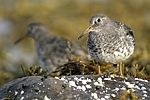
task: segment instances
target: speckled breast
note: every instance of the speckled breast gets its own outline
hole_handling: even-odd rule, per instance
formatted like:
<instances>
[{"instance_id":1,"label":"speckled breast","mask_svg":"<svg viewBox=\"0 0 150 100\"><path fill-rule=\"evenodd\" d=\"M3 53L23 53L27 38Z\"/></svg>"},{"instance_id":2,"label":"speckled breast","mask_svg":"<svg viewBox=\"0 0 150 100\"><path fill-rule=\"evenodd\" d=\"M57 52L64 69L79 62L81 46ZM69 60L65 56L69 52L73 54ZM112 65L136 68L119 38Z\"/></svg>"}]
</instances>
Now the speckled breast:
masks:
<instances>
[{"instance_id":1,"label":"speckled breast","mask_svg":"<svg viewBox=\"0 0 150 100\"><path fill-rule=\"evenodd\" d=\"M121 62L125 60L130 57L134 50L134 43L131 42L133 41L128 41L124 39L126 38L118 38L114 35L108 35L110 36L103 34L92 33L94 32L90 33L88 37L87 42L88 51L91 57L95 59L95 60L99 62L107 63L118 64L116 63Z\"/></svg>"}]
</instances>

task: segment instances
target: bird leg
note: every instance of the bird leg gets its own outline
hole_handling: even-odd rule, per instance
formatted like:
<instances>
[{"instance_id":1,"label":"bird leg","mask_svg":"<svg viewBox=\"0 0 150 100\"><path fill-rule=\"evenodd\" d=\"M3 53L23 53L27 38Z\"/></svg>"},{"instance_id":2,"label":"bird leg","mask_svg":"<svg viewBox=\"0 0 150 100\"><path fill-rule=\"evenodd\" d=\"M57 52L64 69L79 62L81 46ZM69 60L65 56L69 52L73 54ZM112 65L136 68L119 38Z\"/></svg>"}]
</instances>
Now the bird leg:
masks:
<instances>
[{"instance_id":1,"label":"bird leg","mask_svg":"<svg viewBox=\"0 0 150 100\"><path fill-rule=\"evenodd\" d=\"M100 68L101 64L100 62L97 62L98 68L98 75L101 76L102 76L101 69L100 70L101 66Z\"/></svg>"},{"instance_id":2,"label":"bird leg","mask_svg":"<svg viewBox=\"0 0 150 100\"><path fill-rule=\"evenodd\" d=\"M95 66L96 64L96 67L98 71L97 71L99 76L103 76L102 75L100 68L100 63L95 61L94 59L93 62ZM98 68L97 66L98 64Z\"/></svg>"},{"instance_id":3,"label":"bird leg","mask_svg":"<svg viewBox=\"0 0 150 100\"><path fill-rule=\"evenodd\" d=\"M120 75L123 76L123 71L122 73L123 69L123 63L121 62L119 62L119 67Z\"/></svg>"},{"instance_id":4,"label":"bird leg","mask_svg":"<svg viewBox=\"0 0 150 100\"><path fill-rule=\"evenodd\" d=\"M101 76L102 74L100 69L100 65L98 65L98 75Z\"/></svg>"},{"instance_id":5,"label":"bird leg","mask_svg":"<svg viewBox=\"0 0 150 100\"><path fill-rule=\"evenodd\" d=\"M94 60L93 59L93 63L96 67L96 71L100 77L101 76L102 76L100 64L100 62L98 62Z\"/></svg>"},{"instance_id":6,"label":"bird leg","mask_svg":"<svg viewBox=\"0 0 150 100\"><path fill-rule=\"evenodd\" d=\"M70 62L71 60L71 55L72 53L70 41L67 41L67 45L69 50L68 59Z\"/></svg>"}]
</instances>

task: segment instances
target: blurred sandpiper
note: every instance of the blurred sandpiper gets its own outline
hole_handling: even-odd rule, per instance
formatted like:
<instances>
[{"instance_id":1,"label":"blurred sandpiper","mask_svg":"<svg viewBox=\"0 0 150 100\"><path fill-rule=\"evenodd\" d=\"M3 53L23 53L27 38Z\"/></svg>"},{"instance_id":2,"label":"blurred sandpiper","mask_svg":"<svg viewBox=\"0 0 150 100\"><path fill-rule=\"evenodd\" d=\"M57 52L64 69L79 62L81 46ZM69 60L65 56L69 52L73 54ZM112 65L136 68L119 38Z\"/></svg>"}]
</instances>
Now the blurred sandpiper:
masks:
<instances>
[{"instance_id":1,"label":"blurred sandpiper","mask_svg":"<svg viewBox=\"0 0 150 100\"><path fill-rule=\"evenodd\" d=\"M34 39L35 44L35 48L38 59L39 62L43 69L44 70L53 70L57 67L68 62L68 58L69 50L67 42L70 41L61 37L58 37L52 34L49 30L44 24L37 22L36 22L34 23L29 24L28 28L28 32L16 41L14 44L16 44L26 37L30 37ZM85 56L87 54L85 50L76 44L72 42L70 42L71 50L72 55L77 56Z\"/></svg>"},{"instance_id":2,"label":"blurred sandpiper","mask_svg":"<svg viewBox=\"0 0 150 100\"><path fill-rule=\"evenodd\" d=\"M77 38L79 39L87 33L89 33L87 41L87 45L88 51L91 57L95 59L98 62L100 62L108 64L115 64L119 63L120 74L121 76L123 75L122 70L122 62L130 57L134 51L134 45L135 45L133 33L130 27L126 25L116 21L114 21L107 17L106 15L102 14L96 14L91 17L89 21L90 26ZM99 71L99 75L101 75L100 66L98 66Z\"/></svg>"}]
</instances>

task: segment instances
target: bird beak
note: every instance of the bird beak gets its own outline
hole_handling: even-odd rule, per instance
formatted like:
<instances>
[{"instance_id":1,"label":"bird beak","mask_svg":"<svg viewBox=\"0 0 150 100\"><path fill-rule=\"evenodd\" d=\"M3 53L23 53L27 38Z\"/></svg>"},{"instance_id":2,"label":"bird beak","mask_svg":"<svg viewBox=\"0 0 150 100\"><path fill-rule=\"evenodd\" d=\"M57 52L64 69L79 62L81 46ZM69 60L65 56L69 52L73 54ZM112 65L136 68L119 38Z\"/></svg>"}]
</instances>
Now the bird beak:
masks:
<instances>
[{"instance_id":1,"label":"bird beak","mask_svg":"<svg viewBox=\"0 0 150 100\"><path fill-rule=\"evenodd\" d=\"M91 26L90 26L78 37L78 41L80 39L86 34L92 31L93 31L93 27Z\"/></svg>"},{"instance_id":2,"label":"bird beak","mask_svg":"<svg viewBox=\"0 0 150 100\"><path fill-rule=\"evenodd\" d=\"M14 41L14 45L18 44L18 43L26 37L27 37L27 33L21 37L15 42Z\"/></svg>"}]
</instances>

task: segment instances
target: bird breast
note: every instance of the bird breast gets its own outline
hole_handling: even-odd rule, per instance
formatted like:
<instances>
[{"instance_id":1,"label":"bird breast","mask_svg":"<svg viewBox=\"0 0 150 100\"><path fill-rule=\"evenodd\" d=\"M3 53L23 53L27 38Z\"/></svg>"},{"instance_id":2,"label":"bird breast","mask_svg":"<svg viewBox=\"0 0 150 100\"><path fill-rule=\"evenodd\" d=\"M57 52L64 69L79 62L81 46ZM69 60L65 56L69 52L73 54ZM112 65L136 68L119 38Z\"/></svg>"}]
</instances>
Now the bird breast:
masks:
<instances>
[{"instance_id":1,"label":"bird breast","mask_svg":"<svg viewBox=\"0 0 150 100\"><path fill-rule=\"evenodd\" d=\"M128 43L130 42L126 42L124 35L121 35L121 36L116 33L117 34L113 33L113 34L107 32L107 30L103 30L103 32L90 32L88 37L87 42L88 51L91 57L95 59L95 60L99 62L110 63L116 64L117 63L125 60L130 57L131 54L133 53L134 47L133 47Z\"/></svg>"}]
</instances>

